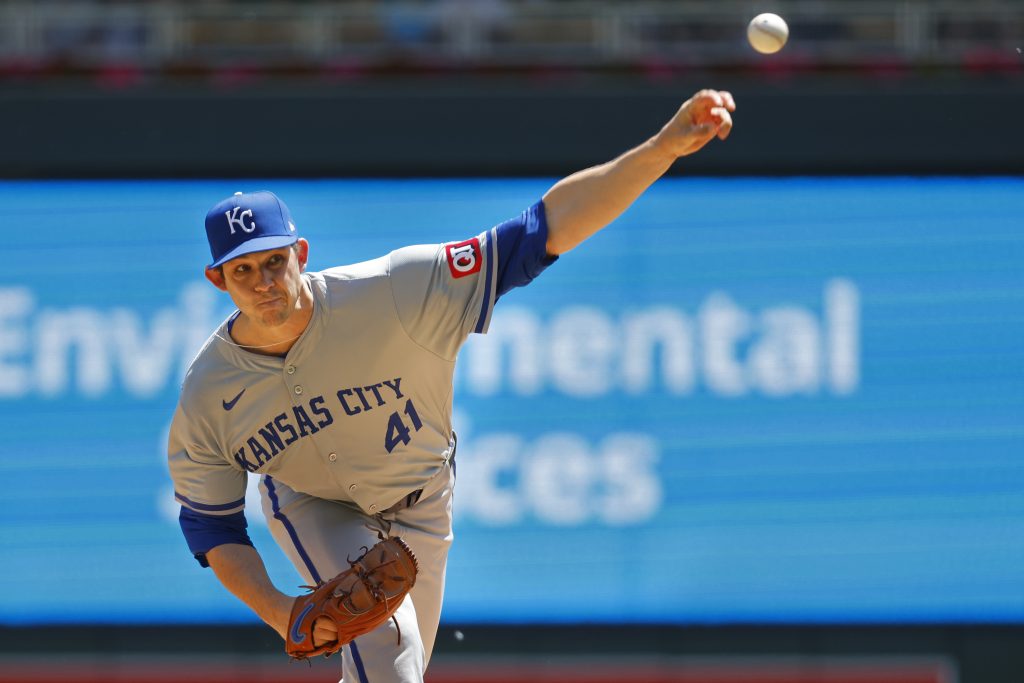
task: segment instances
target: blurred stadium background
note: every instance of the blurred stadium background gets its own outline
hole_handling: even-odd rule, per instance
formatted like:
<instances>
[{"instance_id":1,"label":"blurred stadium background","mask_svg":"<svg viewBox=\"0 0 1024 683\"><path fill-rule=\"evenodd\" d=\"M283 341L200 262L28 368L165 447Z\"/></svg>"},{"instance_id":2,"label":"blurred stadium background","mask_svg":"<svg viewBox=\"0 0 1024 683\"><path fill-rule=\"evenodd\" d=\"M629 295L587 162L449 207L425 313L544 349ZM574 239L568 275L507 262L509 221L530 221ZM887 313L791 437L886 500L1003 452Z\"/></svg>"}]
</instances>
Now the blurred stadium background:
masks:
<instances>
[{"instance_id":1,"label":"blurred stadium background","mask_svg":"<svg viewBox=\"0 0 1024 683\"><path fill-rule=\"evenodd\" d=\"M734 135L678 165L619 222L498 306L492 335L471 341L461 358L456 399L461 474L445 617L428 680L705 683L1018 683L1024 679L1024 136L1017 122L1024 103L1024 2L525 0L23 2L0 1L0 221L10 258L0 279L0 469L7 480L0 524L0 681L336 681L336 660L289 667L276 639L190 559L177 526L161 451L182 368L228 307L200 278L207 259L200 223L209 205L236 190L273 189L288 202L319 268L374 257L403 244L464 238L522 210L563 174L609 159L649 135L698 87L732 89L739 103ZM745 23L763 10L781 13L791 25L791 42L776 56L757 55L745 42ZM299 584L255 516L252 533L282 588Z\"/></svg>"}]
</instances>

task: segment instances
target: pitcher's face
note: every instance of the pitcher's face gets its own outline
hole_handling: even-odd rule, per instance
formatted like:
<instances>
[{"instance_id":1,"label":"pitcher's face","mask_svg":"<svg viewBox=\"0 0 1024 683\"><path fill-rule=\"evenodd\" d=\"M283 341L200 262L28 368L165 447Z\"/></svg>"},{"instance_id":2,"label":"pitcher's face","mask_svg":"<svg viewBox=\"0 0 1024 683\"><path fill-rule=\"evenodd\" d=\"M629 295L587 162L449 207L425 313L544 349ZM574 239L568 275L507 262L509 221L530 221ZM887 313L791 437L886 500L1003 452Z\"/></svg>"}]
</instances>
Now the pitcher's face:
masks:
<instances>
[{"instance_id":1,"label":"pitcher's face","mask_svg":"<svg viewBox=\"0 0 1024 683\"><path fill-rule=\"evenodd\" d=\"M221 270L207 269L206 276L218 288L228 292L239 311L253 323L267 327L276 327L284 324L299 307L299 300L304 284L301 274L305 269L308 253L308 242L300 238L294 245L276 249L249 253L224 263Z\"/></svg>"}]
</instances>

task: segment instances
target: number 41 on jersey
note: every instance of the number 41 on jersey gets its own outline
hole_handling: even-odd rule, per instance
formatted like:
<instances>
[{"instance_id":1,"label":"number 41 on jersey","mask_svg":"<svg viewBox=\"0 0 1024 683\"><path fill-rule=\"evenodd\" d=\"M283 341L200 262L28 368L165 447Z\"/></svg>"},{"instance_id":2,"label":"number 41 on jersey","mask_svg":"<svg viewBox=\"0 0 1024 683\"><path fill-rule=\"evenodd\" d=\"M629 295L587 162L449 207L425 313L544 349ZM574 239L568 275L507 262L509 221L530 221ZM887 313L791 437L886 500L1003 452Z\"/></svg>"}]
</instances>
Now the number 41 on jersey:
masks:
<instances>
[{"instance_id":1,"label":"number 41 on jersey","mask_svg":"<svg viewBox=\"0 0 1024 683\"><path fill-rule=\"evenodd\" d=\"M411 431L420 431L423 425L411 399L406 402L403 412L412 425L412 430L407 425L400 412L394 411L389 418L384 445L387 452L391 453L398 444L408 445L411 440Z\"/></svg>"}]
</instances>

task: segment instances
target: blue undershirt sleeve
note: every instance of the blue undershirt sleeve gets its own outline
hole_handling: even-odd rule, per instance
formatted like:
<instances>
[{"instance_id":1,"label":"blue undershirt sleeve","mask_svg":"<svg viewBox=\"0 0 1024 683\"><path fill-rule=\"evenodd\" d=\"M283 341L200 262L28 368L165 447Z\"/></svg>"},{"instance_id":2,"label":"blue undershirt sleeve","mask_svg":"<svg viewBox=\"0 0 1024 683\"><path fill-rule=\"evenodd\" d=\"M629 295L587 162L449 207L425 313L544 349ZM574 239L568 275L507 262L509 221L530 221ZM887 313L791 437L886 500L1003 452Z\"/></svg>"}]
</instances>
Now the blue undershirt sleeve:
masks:
<instances>
[{"instance_id":1,"label":"blue undershirt sleeve","mask_svg":"<svg viewBox=\"0 0 1024 683\"><path fill-rule=\"evenodd\" d=\"M227 515L210 515L199 513L182 506L179 516L179 522L189 548L193 555L202 567L210 567L206 557L207 552L218 545L233 543L254 546L247 533L247 523L243 511Z\"/></svg>"},{"instance_id":2,"label":"blue undershirt sleeve","mask_svg":"<svg viewBox=\"0 0 1024 683\"><path fill-rule=\"evenodd\" d=\"M498 259L497 297L516 287L526 286L545 269L557 260L559 256L547 254L546 247L548 229L543 201L539 201L518 216L496 226Z\"/></svg>"}]
</instances>

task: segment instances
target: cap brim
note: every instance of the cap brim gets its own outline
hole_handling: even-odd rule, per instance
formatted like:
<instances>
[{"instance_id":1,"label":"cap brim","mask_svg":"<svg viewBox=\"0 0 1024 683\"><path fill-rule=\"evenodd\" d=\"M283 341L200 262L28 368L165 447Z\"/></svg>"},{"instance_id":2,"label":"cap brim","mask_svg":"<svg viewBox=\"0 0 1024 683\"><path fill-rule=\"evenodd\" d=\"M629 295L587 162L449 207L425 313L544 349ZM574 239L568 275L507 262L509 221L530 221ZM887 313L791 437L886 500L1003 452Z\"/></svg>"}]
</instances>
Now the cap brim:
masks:
<instances>
[{"instance_id":1,"label":"cap brim","mask_svg":"<svg viewBox=\"0 0 1024 683\"><path fill-rule=\"evenodd\" d=\"M298 235L276 235L251 239L245 242L212 263L207 267L215 268L237 257L250 253L281 248L294 244L298 239Z\"/></svg>"}]
</instances>

